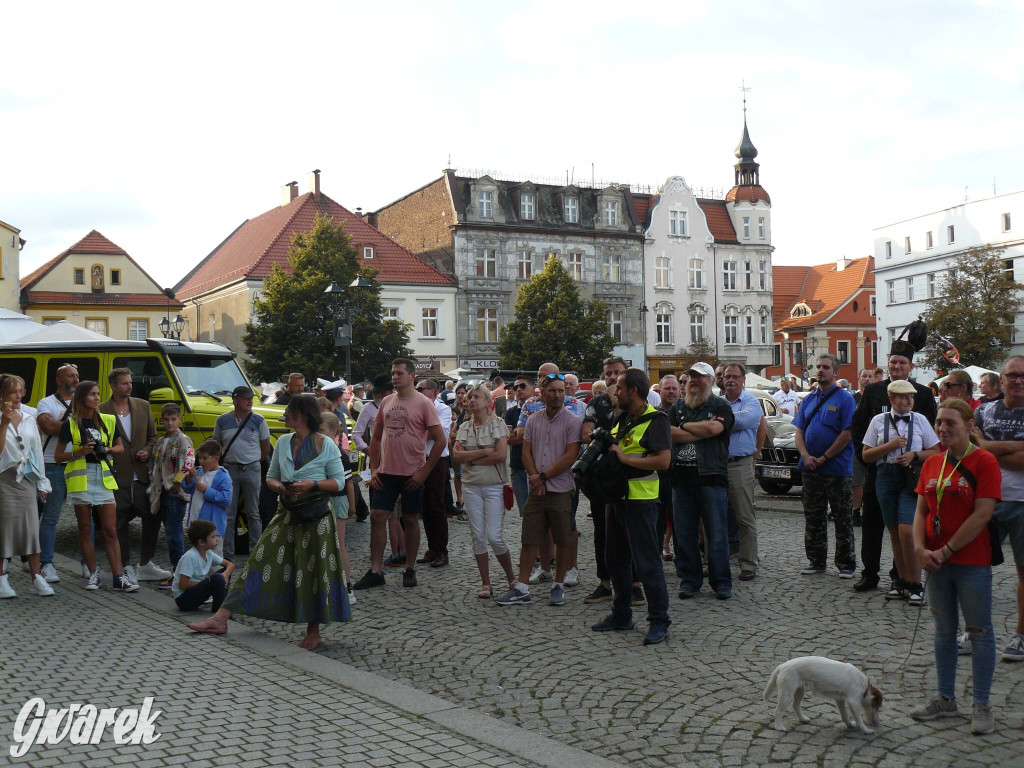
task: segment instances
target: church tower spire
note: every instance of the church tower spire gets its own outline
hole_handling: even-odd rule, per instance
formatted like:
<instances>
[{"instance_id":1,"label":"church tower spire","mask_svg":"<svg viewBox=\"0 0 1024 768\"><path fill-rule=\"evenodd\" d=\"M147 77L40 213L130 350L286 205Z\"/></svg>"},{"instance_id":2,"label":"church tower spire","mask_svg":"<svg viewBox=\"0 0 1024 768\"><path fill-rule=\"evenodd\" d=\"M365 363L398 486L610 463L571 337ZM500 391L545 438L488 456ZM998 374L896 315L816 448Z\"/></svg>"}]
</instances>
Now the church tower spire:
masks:
<instances>
[{"instance_id":1,"label":"church tower spire","mask_svg":"<svg viewBox=\"0 0 1024 768\"><path fill-rule=\"evenodd\" d=\"M770 204L770 199L767 192L760 186L759 177L759 165L755 159L758 155L758 151L751 141L747 121L746 92L750 89L744 85L740 88L743 92L743 131L740 143L735 149L734 154L738 161L734 166L735 172L735 185L729 192L725 198L729 201L745 200L751 202L760 200Z\"/></svg>"}]
</instances>

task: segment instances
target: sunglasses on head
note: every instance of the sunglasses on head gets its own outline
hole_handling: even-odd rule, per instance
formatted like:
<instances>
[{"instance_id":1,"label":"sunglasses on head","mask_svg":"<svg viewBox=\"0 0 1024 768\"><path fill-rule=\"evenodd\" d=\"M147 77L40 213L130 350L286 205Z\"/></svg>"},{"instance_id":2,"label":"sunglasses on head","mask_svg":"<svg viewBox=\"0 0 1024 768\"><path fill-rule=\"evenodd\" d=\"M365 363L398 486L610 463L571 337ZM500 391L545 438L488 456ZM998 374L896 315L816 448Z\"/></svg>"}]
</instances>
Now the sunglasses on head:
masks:
<instances>
[{"instance_id":1,"label":"sunglasses on head","mask_svg":"<svg viewBox=\"0 0 1024 768\"><path fill-rule=\"evenodd\" d=\"M549 373L544 378L545 381L551 381L558 380L565 381L565 375L558 373Z\"/></svg>"}]
</instances>

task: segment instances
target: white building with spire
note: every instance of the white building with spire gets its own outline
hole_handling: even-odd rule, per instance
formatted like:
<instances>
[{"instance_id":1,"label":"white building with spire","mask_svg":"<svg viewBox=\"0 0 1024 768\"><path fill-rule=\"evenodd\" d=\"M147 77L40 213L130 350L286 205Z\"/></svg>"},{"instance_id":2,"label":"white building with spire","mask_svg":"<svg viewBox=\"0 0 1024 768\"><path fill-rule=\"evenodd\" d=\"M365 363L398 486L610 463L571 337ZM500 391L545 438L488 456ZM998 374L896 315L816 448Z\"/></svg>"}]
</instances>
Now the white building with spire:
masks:
<instances>
[{"instance_id":1,"label":"white building with spire","mask_svg":"<svg viewBox=\"0 0 1024 768\"><path fill-rule=\"evenodd\" d=\"M772 363L773 320L770 197L759 181L758 151L751 142L745 116L741 141L735 151L734 184L722 199L698 196L681 176L669 177L657 195L651 196L645 228L644 269L646 355L652 379L680 370L680 358L695 341L708 341L722 361L739 362L758 372Z\"/></svg>"}]
</instances>

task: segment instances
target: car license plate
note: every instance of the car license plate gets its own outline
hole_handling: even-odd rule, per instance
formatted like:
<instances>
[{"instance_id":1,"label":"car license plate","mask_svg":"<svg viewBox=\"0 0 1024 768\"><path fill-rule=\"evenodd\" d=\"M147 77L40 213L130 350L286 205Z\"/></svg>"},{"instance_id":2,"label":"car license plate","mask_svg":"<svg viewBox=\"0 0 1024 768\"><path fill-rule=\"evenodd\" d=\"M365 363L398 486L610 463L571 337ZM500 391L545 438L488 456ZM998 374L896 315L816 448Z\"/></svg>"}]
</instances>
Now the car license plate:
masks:
<instances>
[{"instance_id":1,"label":"car license plate","mask_svg":"<svg viewBox=\"0 0 1024 768\"><path fill-rule=\"evenodd\" d=\"M762 477L769 478L786 479L790 479L790 470L786 468L763 467L761 473Z\"/></svg>"}]
</instances>

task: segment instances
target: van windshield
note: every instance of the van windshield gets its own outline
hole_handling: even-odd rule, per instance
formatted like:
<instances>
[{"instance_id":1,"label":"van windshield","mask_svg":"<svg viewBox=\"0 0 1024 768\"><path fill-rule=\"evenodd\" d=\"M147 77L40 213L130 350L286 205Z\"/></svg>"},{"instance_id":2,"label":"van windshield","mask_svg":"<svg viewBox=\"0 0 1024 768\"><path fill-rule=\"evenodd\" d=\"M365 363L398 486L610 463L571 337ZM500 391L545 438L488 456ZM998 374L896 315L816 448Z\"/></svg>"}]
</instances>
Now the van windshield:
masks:
<instances>
[{"instance_id":1,"label":"van windshield","mask_svg":"<svg viewBox=\"0 0 1024 768\"><path fill-rule=\"evenodd\" d=\"M169 358L187 394L203 391L216 395L229 394L238 386L249 386L234 359L203 356L199 355L172 355Z\"/></svg>"}]
</instances>

